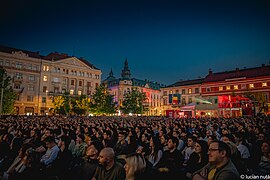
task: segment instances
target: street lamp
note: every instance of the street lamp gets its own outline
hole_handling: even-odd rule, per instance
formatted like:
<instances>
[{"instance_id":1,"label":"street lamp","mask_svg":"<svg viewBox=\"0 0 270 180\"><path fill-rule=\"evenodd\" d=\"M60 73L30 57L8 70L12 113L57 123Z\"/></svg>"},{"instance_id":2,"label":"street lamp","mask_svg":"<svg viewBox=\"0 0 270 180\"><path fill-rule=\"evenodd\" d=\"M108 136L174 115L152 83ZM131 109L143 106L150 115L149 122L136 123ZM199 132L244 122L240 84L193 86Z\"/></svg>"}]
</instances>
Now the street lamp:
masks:
<instances>
[{"instance_id":1,"label":"street lamp","mask_svg":"<svg viewBox=\"0 0 270 180\"><path fill-rule=\"evenodd\" d=\"M45 105L44 114L47 115L46 113L47 105L47 98L48 90L46 90L46 94Z\"/></svg>"}]
</instances>

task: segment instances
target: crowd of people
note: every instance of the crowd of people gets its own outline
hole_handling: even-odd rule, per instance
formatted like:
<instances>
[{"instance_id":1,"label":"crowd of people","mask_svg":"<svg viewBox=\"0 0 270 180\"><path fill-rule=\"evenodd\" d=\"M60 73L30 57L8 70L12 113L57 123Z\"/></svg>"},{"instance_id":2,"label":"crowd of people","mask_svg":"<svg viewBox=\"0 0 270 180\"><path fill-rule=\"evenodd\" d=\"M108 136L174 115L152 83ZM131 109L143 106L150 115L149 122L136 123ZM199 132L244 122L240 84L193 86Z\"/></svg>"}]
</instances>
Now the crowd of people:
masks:
<instances>
[{"instance_id":1,"label":"crowd of people","mask_svg":"<svg viewBox=\"0 0 270 180\"><path fill-rule=\"evenodd\" d=\"M153 178L160 179L240 179L240 175L270 175L270 117L211 118L190 118L176 119L165 117L109 117L103 116L95 117L27 116L8 116L0 120L0 179L5 180L31 179L50 180L72 180L76 179L89 180L128 180Z\"/></svg>"}]
</instances>

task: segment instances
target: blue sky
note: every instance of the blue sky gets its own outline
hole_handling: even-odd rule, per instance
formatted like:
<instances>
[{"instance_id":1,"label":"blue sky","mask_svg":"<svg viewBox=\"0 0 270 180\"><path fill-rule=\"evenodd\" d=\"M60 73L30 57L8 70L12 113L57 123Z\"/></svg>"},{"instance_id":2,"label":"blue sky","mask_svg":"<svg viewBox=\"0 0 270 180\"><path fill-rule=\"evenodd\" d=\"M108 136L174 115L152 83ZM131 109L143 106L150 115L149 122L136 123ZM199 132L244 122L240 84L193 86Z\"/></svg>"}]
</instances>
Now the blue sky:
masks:
<instances>
[{"instance_id":1,"label":"blue sky","mask_svg":"<svg viewBox=\"0 0 270 180\"><path fill-rule=\"evenodd\" d=\"M123 68L125 58L128 58L130 69L133 77L141 79L147 79L169 85L181 79L184 80L193 79L207 75L209 67L215 72L230 70L237 68L262 66L261 64L269 64L270 58L270 0L241 1L237 0L189 0L185 1L177 0L91 0L84 1L80 0L73 1L69 0L41 0L37 1L29 0L3 0L0 7L0 44L17 48L33 51L39 51L43 55L56 51L85 58L103 71L102 79L106 78L112 68L115 76L119 77Z\"/></svg>"}]
</instances>

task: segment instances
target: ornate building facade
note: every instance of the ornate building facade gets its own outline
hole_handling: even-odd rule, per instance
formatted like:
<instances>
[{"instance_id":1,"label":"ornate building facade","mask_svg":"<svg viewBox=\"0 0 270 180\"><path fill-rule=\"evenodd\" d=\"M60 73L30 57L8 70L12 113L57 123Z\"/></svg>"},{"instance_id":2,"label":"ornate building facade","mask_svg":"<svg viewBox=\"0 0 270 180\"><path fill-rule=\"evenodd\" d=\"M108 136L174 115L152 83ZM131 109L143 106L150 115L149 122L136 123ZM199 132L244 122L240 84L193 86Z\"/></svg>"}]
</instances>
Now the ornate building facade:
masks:
<instances>
[{"instance_id":1,"label":"ornate building facade","mask_svg":"<svg viewBox=\"0 0 270 180\"><path fill-rule=\"evenodd\" d=\"M144 92L145 92L147 100L144 104L149 107L149 111L145 113L145 115L156 116L158 116L162 114L162 106L160 84L156 82L151 82L146 80L142 80L134 78L131 77L131 73L128 66L128 63L127 58L124 63L124 69L123 69L121 74L121 78L115 78L112 71L112 69L108 76L103 82L103 83L110 91L113 96L114 94L114 101L117 103L118 109L122 104L124 97L124 96L127 92L132 90L132 88L137 87L139 91Z\"/></svg>"},{"instance_id":2,"label":"ornate building facade","mask_svg":"<svg viewBox=\"0 0 270 180\"><path fill-rule=\"evenodd\" d=\"M12 79L11 85L17 93L17 99L15 103L15 114L36 114L41 115L48 114L50 109L53 107L52 100L52 96L67 93L72 96L84 94L91 95L94 91L96 86L99 86L101 81L101 70L100 70L83 58L79 58L65 54L55 53L51 53L46 56L41 55L37 52L32 52L24 50L2 46L0 46L0 64L7 72L7 73Z\"/></svg>"}]
</instances>

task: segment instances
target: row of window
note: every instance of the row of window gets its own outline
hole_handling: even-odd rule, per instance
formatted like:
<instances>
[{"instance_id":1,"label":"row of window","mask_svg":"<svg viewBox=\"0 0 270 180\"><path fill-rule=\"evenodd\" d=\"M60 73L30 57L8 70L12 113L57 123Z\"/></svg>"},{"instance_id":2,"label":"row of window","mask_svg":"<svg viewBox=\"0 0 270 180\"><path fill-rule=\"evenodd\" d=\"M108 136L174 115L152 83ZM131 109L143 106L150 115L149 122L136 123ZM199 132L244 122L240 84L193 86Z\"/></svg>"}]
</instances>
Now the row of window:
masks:
<instances>
[{"instance_id":1,"label":"row of window","mask_svg":"<svg viewBox=\"0 0 270 180\"><path fill-rule=\"evenodd\" d=\"M60 73L72 75L84 77L91 78L100 79L100 75L96 74L88 73L89 72L84 72L73 70L66 69L64 68L54 67L52 70L52 72L56 73ZM44 65L43 67L43 71L47 72L50 71L50 67L48 65Z\"/></svg>"},{"instance_id":2,"label":"row of window","mask_svg":"<svg viewBox=\"0 0 270 180\"><path fill-rule=\"evenodd\" d=\"M14 67L18 69L25 69L37 71L39 68L39 66L38 65L28 64L24 64L20 62L16 62L10 61L12 62L8 61L0 60L0 66Z\"/></svg>"},{"instance_id":3,"label":"row of window","mask_svg":"<svg viewBox=\"0 0 270 180\"><path fill-rule=\"evenodd\" d=\"M250 83L250 84L232 85L220 86L218 87L218 91L231 90L236 90L245 89L249 88L247 89L251 89L255 88L255 84L254 83ZM256 83L256 87L267 87L267 82L263 82L261 83ZM206 87L206 92L211 92L211 88L209 86L207 89ZM216 88L212 88L212 91L217 91L217 89Z\"/></svg>"},{"instance_id":4,"label":"row of window","mask_svg":"<svg viewBox=\"0 0 270 180\"><path fill-rule=\"evenodd\" d=\"M193 89L192 88L188 88L187 90L187 94L192 94L193 93L198 94L199 92L199 88L195 88L193 92ZM182 92L181 94L186 94L186 89L182 89L181 93ZM164 91L163 95L165 96L169 95L167 93L167 91ZM175 93L174 94L179 94L179 90L175 90ZM169 92L169 94L173 94L173 92L171 89Z\"/></svg>"}]
</instances>

